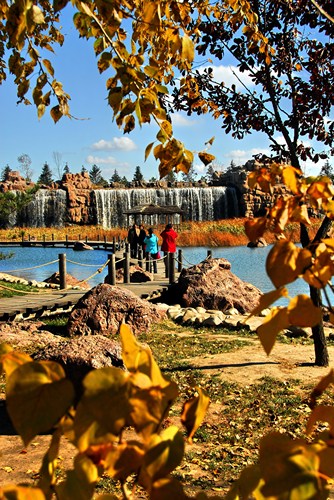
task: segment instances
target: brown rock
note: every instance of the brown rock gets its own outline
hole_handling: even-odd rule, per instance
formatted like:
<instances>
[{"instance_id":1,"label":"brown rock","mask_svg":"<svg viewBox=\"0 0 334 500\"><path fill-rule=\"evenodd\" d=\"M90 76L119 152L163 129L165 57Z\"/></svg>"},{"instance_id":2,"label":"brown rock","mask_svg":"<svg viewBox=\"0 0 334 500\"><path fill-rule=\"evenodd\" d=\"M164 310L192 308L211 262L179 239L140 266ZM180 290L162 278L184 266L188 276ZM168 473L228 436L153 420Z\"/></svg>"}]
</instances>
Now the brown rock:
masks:
<instances>
[{"instance_id":1,"label":"brown rock","mask_svg":"<svg viewBox=\"0 0 334 500\"><path fill-rule=\"evenodd\" d=\"M77 286L83 289L89 289L90 287L88 283L84 281L81 281L69 274L66 274L66 283L67 287L73 287ZM49 283L51 283L59 285L60 283L60 277L59 272L56 272L53 274L48 278L44 280L44 282Z\"/></svg>"},{"instance_id":2,"label":"brown rock","mask_svg":"<svg viewBox=\"0 0 334 500\"><path fill-rule=\"evenodd\" d=\"M48 360L57 362L63 367L67 377L73 382L76 390L76 394L80 394L82 389L81 383L86 374L94 369L113 366L125 369L122 358L120 342L106 338L105 336L95 335L94 338L90 337L78 337L67 340L57 344L53 343L46 346L33 356L35 360Z\"/></svg>"},{"instance_id":3,"label":"brown rock","mask_svg":"<svg viewBox=\"0 0 334 500\"><path fill-rule=\"evenodd\" d=\"M120 325L124 322L130 326L135 335L150 328L151 324L160 320L167 314L148 302L139 298L133 293L125 289L107 284L101 284L93 288L82 297L73 309L70 315L67 327L70 336L79 335L117 335Z\"/></svg>"},{"instance_id":4,"label":"brown rock","mask_svg":"<svg viewBox=\"0 0 334 500\"><path fill-rule=\"evenodd\" d=\"M139 283L151 281L154 281L154 277L153 274L145 270L144 269L137 265L131 265L129 269L130 278L130 282L133 283ZM121 268L117 270L116 275L116 280L119 284L124 282L124 270L125 269Z\"/></svg>"},{"instance_id":5,"label":"brown rock","mask_svg":"<svg viewBox=\"0 0 334 500\"><path fill-rule=\"evenodd\" d=\"M203 307L206 309L218 309L222 311L226 311L232 307L236 308L241 314L249 313L258 303L262 292L256 287L240 279L231 272L231 264L224 258L218 259L208 259L197 265L182 270L177 283L169 287L168 294L170 303L180 303L182 307Z\"/></svg>"}]
</instances>

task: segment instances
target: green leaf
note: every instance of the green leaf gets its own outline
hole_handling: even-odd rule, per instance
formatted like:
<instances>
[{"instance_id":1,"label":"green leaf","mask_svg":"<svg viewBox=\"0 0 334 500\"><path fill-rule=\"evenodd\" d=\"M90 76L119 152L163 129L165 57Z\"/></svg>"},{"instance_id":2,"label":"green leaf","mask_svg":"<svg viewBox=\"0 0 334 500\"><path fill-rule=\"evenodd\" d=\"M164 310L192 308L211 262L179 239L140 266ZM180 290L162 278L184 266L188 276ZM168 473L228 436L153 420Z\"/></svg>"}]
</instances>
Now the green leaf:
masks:
<instances>
[{"instance_id":1,"label":"green leaf","mask_svg":"<svg viewBox=\"0 0 334 500\"><path fill-rule=\"evenodd\" d=\"M66 412L74 401L74 390L71 382L65 378L64 372L60 365L54 362L48 361L40 362L28 362L18 367L11 375L8 380L7 387L7 405L8 411L14 426L26 445L38 434L49 431L59 420Z\"/></svg>"}]
</instances>

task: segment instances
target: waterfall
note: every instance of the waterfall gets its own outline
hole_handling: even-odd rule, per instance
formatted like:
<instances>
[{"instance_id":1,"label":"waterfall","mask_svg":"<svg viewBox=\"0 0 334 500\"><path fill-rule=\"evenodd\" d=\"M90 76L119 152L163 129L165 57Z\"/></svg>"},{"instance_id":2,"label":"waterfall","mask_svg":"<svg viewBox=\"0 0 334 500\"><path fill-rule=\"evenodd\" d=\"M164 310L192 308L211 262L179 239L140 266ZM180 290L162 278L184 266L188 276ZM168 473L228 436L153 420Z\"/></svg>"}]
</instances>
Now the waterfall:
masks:
<instances>
[{"instance_id":1,"label":"waterfall","mask_svg":"<svg viewBox=\"0 0 334 500\"><path fill-rule=\"evenodd\" d=\"M23 209L23 213L19 216L24 222L25 225L29 227L40 227L63 226L66 220L67 210L67 196L65 190L55 190L41 189L36 192L32 201Z\"/></svg>"},{"instance_id":2,"label":"waterfall","mask_svg":"<svg viewBox=\"0 0 334 500\"><path fill-rule=\"evenodd\" d=\"M96 209L96 220L97 224L105 228L116 227L124 227L127 223L127 218L123 211L138 205L151 204L165 206L176 205L184 211L184 220L203 221L216 220L238 216L238 201L235 189L228 187L189 187L187 188L176 188L160 189L150 188L142 189L138 188L134 189L108 189L94 190L95 203ZM165 220L161 220L156 216L152 216L149 223L156 224L159 222L165 223ZM176 215L175 220L178 222Z\"/></svg>"}]
</instances>

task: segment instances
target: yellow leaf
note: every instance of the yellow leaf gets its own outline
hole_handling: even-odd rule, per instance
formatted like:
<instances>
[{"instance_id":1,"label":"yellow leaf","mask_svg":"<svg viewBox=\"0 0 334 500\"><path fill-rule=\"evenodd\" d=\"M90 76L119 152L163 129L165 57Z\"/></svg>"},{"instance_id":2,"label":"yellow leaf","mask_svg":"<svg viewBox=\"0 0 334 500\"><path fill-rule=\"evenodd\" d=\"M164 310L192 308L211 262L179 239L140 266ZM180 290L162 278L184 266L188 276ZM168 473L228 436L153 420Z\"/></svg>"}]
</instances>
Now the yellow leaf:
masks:
<instances>
[{"instance_id":1,"label":"yellow leaf","mask_svg":"<svg viewBox=\"0 0 334 500\"><path fill-rule=\"evenodd\" d=\"M183 408L181 418L181 422L185 427L187 431L188 437L189 442L192 442L192 439L196 431L199 427L203 421L208 407L210 403L210 399L206 394L200 387L196 387L198 395L185 402Z\"/></svg>"},{"instance_id":2,"label":"yellow leaf","mask_svg":"<svg viewBox=\"0 0 334 500\"><path fill-rule=\"evenodd\" d=\"M165 120L159 124L161 128L168 138L172 138L171 137L173 133L172 129L172 125L169 121Z\"/></svg>"},{"instance_id":3,"label":"yellow leaf","mask_svg":"<svg viewBox=\"0 0 334 500\"><path fill-rule=\"evenodd\" d=\"M158 480L153 483L152 488L150 492L150 500L169 500L173 499L182 500L189 500L189 498L184 492L182 484L175 478L170 477L168 478L163 478Z\"/></svg>"},{"instance_id":4,"label":"yellow leaf","mask_svg":"<svg viewBox=\"0 0 334 500\"><path fill-rule=\"evenodd\" d=\"M266 272L276 288L278 288L286 284L293 282L304 270L312 255L306 250L301 249L297 247L291 242L287 240L279 240L273 247L268 254L266 262Z\"/></svg>"},{"instance_id":5,"label":"yellow leaf","mask_svg":"<svg viewBox=\"0 0 334 500\"><path fill-rule=\"evenodd\" d=\"M249 317L259 315L264 309L268 308L271 304L277 300L282 297L287 297L288 295L288 291L285 287L281 287L277 289L266 293L261 296L259 302L258 306L254 309L253 309L251 313L245 321L246 322Z\"/></svg>"},{"instance_id":6,"label":"yellow leaf","mask_svg":"<svg viewBox=\"0 0 334 500\"><path fill-rule=\"evenodd\" d=\"M206 140L205 145L210 144L208 145L212 145L215 139L215 136L211 137L207 142Z\"/></svg>"},{"instance_id":7,"label":"yellow leaf","mask_svg":"<svg viewBox=\"0 0 334 500\"><path fill-rule=\"evenodd\" d=\"M47 500L42 490L38 488L30 487L19 486L7 485L9 486L0 487L0 498L4 500Z\"/></svg>"},{"instance_id":8,"label":"yellow leaf","mask_svg":"<svg viewBox=\"0 0 334 500\"><path fill-rule=\"evenodd\" d=\"M213 162L215 158L215 156L207 153L205 152L199 152L198 155L199 158L205 166L206 166Z\"/></svg>"},{"instance_id":9,"label":"yellow leaf","mask_svg":"<svg viewBox=\"0 0 334 500\"><path fill-rule=\"evenodd\" d=\"M141 443L133 443L130 442L114 446L110 449L103 460L102 464L105 471L113 478L123 481L132 474L137 474L142 464L144 455L144 451L140 444Z\"/></svg>"},{"instance_id":10,"label":"yellow leaf","mask_svg":"<svg viewBox=\"0 0 334 500\"><path fill-rule=\"evenodd\" d=\"M316 399L321 396L326 389L332 384L334 384L334 371L332 368L327 375L323 377L317 385L313 390L310 397L310 405L313 409L316 403Z\"/></svg>"},{"instance_id":11,"label":"yellow leaf","mask_svg":"<svg viewBox=\"0 0 334 500\"><path fill-rule=\"evenodd\" d=\"M148 145L145 150L145 161L146 161L151 151L154 144L154 142L153 142L149 144Z\"/></svg>"},{"instance_id":12,"label":"yellow leaf","mask_svg":"<svg viewBox=\"0 0 334 500\"><path fill-rule=\"evenodd\" d=\"M42 361L40 362L28 362L18 367L10 376L7 383L7 405L8 411L14 426L26 445L38 434L48 431L53 427L66 412L74 401L74 390L71 382L65 378L64 372L60 365L54 362L48 361Z\"/></svg>"},{"instance_id":13,"label":"yellow leaf","mask_svg":"<svg viewBox=\"0 0 334 500\"><path fill-rule=\"evenodd\" d=\"M301 176L301 172L300 170L290 166L284 168L282 174L283 180L287 188L291 190L293 194L298 194L299 192L297 175Z\"/></svg>"},{"instance_id":14,"label":"yellow leaf","mask_svg":"<svg viewBox=\"0 0 334 500\"><path fill-rule=\"evenodd\" d=\"M191 63L194 59L194 46L193 42L188 35L184 35L182 38L182 58L186 60Z\"/></svg>"},{"instance_id":15,"label":"yellow leaf","mask_svg":"<svg viewBox=\"0 0 334 500\"><path fill-rule=\"evenodd\" d=\"M278 333L289 326L289 321L286 307L284 308L273 307L270 312L264 319L263 323L257 328L257 333L264 349L267 355L269 355L275 343Z\"/></svg>"},{"instance_id":16,"label":"yellow leaf","mask_svg":"<svg viewBox=\"0 0 334 500\"><path fill-rule=\"evenodd\" d=\"M15 370L20 366L25 363L32 361L32 358L28 355L24 353L20 353L15 351L7 344L1 344L0 349L0 373L3 372L5 373L7 378L11 375L11 373Z\"/></svg>"},{"instance_id":17,"label":"yellow leaf","mask_svg":"<svg viewBox=\"0 0 334 500\"><path fill-rule=\"evenodd\" d=\"M311 327L316 325L320 323L322 317L322 313L321 308L315 307L310 297L302 294L298 295L291 300L287 308L288 316L291 325L303 327Z\"/></svg>"},{"instance_id":18,"label":"yellow leaf","mask_svg":"<svg viewBox=\"0 0 334 500\"><path fill-rule=\"evenodd\" d=\"M248 238L251 242L254 242L258 240L258 238L262 237L265 232L267 223L267 220L264 216L263 218L249 219L246 220L244 224L246 234Z\"/></svg>"},{"instance_id":19,"label":"yellow leaf","mask_svg":"<svg viewBox=\"0 0 334 500\"><path fill-rule=\"evenodd\" d=\"M140 474L139 481L144 487L148 487L157 480L165 477L169 474L181 463L184 452L184 440L182 434L176 426L171 426L163 431L160 436L156 435L152 435L151 445L144 455L144 463Z\"/></svg>"},{"instance_id":20,"label":"yellow leaf","mask_svg":"<svg viewBox=\"0 0 334 500\"><path fill-rule=\"evenodd\" d=\"M306 431L308 434L311 433L313 427L316 423L320 421L329 423L331 435L333 435L334 431L334 407L332 406L321 405L314 408L307 422Z\"/></svg>"}]
</instances>

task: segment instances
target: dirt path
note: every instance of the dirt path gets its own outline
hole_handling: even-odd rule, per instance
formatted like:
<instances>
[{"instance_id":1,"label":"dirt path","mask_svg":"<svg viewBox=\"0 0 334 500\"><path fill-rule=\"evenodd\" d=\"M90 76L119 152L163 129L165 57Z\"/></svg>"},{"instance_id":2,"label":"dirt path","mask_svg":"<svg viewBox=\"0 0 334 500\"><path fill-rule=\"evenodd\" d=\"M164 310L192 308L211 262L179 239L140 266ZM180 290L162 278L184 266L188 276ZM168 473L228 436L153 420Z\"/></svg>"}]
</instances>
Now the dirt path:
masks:
<instances>
[{"instance_id":1,"label":"dirt path","mask_svg":"<svg viewBox=\"0 0 334 500\"><path fill-rule=\"evenodd\" d=\"M328 373L329 368L322 368L313 366L314 356L314 350L312 345L276 344L270 357L265 354L258 340L254 339L248 339L251 344L235 351L211 356L187 359L187 364L211 374L217 374L225 380L243 385L255 384L261 378L265 376L273 377L279 380L299 379L308 384L316 384L320 378ZM2 425L2 433L0 427L0 485L11 483L33 483L37 476L43 454L51 436L39 436L25 449L19 437L12 434L9 428L5 430ZM60 453L60 459L62 467L71 468L75 449L71 444L64 440ZM30 329L23 339L23 344L27 349L27 343L36 342L35 333ZM8 340L13 333L0 333L0 342ZM329 347L330 358L334 361L334 347ZM49 334L45 333L46 340L49 340ZM39 332L38 337L41 342L42 337Z\"/></svg>"}]
</instances>

